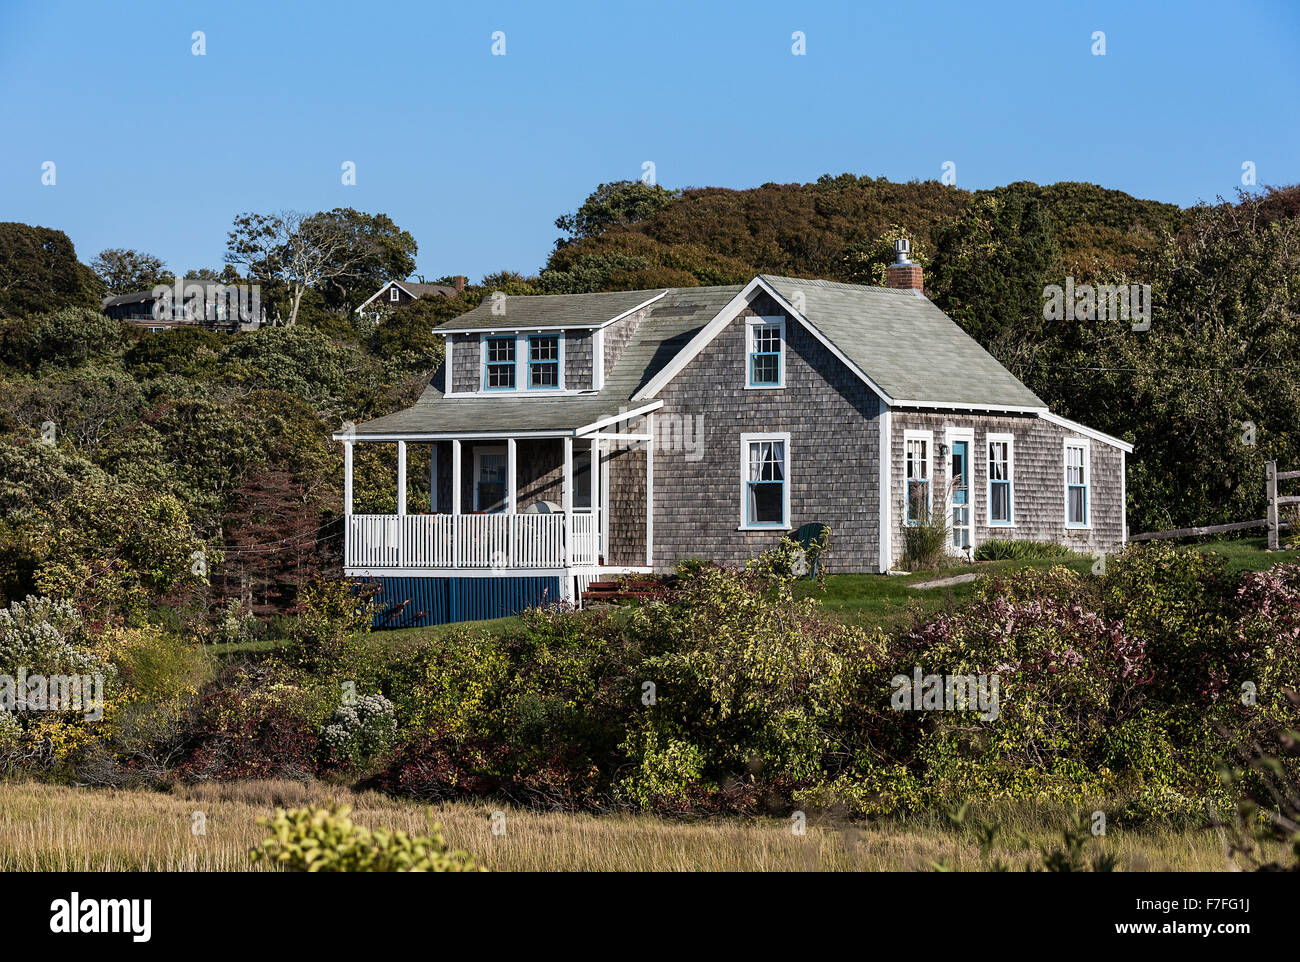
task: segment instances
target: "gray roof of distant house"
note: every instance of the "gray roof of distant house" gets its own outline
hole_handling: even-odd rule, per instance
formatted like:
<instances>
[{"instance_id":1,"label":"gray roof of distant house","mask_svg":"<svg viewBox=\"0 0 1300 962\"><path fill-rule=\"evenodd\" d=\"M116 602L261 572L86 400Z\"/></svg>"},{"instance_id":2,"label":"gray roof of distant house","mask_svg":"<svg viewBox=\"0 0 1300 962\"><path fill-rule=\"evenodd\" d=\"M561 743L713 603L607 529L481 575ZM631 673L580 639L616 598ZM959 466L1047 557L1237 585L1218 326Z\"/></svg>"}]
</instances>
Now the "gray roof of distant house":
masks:
<instances>
[{"instance_id":1,"label":"gray roof of distant house","mask_svg":"<svg viewBox=\"0 0 1300 962\"><path fill-rule=\"evenodd\" d=\"M417 298L432 295L453 296L457 293L454 286L439 284L402 281L396 281L399 286Z\"/></svg>"},{"instance_id":2,"label":"gray roof of distant house","mask_svg":"<svg viewBox=\"0 0 1300 962\"><path fill-rule=\"evenodd\" d=\"M102 301L102 308L154 300L153 288L147 290L106 297ZM210 286L224 286L224 282L217 280L193 278L181 278L182 285L202 285L206 288ZM175 280L166 282L165 286L174 287Z\"/></svg>"}]
</instances>

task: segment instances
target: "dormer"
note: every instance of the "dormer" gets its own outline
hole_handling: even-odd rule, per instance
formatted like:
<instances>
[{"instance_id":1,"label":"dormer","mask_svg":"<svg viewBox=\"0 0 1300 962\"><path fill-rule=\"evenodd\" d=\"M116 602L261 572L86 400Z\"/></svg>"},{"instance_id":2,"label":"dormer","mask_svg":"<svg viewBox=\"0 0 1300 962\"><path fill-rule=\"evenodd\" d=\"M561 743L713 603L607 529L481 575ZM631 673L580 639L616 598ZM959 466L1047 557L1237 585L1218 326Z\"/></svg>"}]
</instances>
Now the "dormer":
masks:
<instances>
[{"instance_id":1,"label":"dormer","mask_svg":"<svg viewBox=\"0 0 1300 962\"><path fill-rule=\"evenodd\" d=\"M446 341L443 380L447 397L551 397L599 392L640 322L667 291L640 291L561 296L489 297L472 311L434 329Z\"/></svg>"}]
</instances>

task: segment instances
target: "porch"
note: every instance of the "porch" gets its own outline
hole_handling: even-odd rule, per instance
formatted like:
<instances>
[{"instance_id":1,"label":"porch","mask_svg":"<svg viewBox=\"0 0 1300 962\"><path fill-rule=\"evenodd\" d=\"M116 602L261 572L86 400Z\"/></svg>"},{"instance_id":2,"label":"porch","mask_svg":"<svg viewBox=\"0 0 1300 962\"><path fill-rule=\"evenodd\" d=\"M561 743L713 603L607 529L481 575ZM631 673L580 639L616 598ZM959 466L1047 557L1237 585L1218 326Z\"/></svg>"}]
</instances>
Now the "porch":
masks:
<instances>
[{"instance_id":1,"label":"porch","mask_svg":"<svg viewBox=\"0 0 1300 962\"><path fill-rule=\"evenodd\" d=\"M557 578L560 599L575 602L586 582L602 576L649 571L652 562L653 424L647 413L644 433L617 432L607 423L573 431L448 436L336 434L344 446L344 573L349 577L485 579ZM363 442L396 444L396 513L354 513L354 447ZM415 445L423 446L417 461L428 462L427 480L420 466L414 486L407 476ZM626 478L634 463L636 473L634 499L629 498ZM621 491L611 510L610 487ZM621 459L629 451L636 452L633 459ZM626 536L631 523L637 536Z\"/></svg>"}]
</instances>

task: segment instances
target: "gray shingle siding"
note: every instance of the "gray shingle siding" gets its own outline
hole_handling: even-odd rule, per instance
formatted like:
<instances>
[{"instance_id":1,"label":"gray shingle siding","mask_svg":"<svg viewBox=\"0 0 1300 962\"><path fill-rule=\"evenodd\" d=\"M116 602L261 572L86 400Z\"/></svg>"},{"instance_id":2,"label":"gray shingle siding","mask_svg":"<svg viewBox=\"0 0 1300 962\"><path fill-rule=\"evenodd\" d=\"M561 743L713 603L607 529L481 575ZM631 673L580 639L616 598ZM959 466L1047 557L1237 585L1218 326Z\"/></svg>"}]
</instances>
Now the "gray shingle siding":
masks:
<instances>
[{"instance_id":1,"label":"gray shingle siding","mask_svg":"<svg viewBox=\"0 0 1300 962\"><path fill-rule=\"evenodd\" d=\"M893 558L896 564L903 556L906 520L904 443L906 430L932 431L933 445L943 442L946 428L973 428L975 440L972 462L974 518L973 541L976 546L991 539L1050 541L1087 553L1118 551L1123 545L1122 450L1037 417L894 410L891 420L891 447ZM987 436L990 432L1013 435L1013 526L989 526ZM1082 438L1089 443L1091 460L1090 497L1090 529L1067 529L1065 525L1064 438ZM933 456L932 494L936 498L943 497L950 480L950 465L936 451Z\"/></svg>"},{"instance_id":2,"label":"gray shingle siding","mask_svg":"<svg viewBox=\"0 0 1300 962\"><path fill-rule=\"evenodd\" d=\"M480 339L478 334L449 335L448 339L451 344L452 370L452 391L457 392L479 391L481 375Z\"/></svg>"},{"instance_id":3,"label":"gray shingle siding","mask_svg":"<svg viewBox=\"0 0 1300 962\"><path fill-rule=\"evenodd\" d=\"M679 559L696 556L734 564L755 557L806 522L824 522L832 528L833 549L825 560L828 572L873 571L878 563L879 505L879 402L875 394L796 321L786 319L785 388L777 390L746 390L747 352L743 317L781 315L776 303L761 295L720 333L660 394L666 404L655 416L659 423L671 418L703 418L702 458L692 462L684 450L656 450L654 469L654 567L669 570ZM790 432L790 532L739 530L741 499L741 433Z\"/></svg>"},{"instance_id":4,"label":"gray shingle siding","mask_svg":"<svg viewBox=\"0 0 1300 962\"><path fill-rule=\"evenodd\" d=\"M593 333L588 330L571 330L564 333L564 366L563 379L564 387L569 390L591 390L593 386Z\"/></svg>"}]
</instances>

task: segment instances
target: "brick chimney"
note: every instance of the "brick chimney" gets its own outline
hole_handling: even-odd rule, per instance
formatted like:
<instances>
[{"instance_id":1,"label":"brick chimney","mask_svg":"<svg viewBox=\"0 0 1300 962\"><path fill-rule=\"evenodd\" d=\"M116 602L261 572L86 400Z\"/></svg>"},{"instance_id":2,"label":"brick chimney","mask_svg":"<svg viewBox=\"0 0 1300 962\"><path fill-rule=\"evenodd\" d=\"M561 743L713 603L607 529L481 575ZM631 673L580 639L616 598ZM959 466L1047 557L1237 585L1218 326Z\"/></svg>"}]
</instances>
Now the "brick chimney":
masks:
<instances>
[{"instance_id":1,"label":"brick chimney","mask_svg":"<svg viewBox=\"0 0 1300 962\"><path fill-rule=\"evenodd\" d=\"M453 286L456 293L459 294L463 292L466 285L467 279L465 275L458 275L453 278Z\"/></svg>"},{"instance_id":2,"label":"brick chimney","mask_svg":"<svg viewBox=\"0 0 1300 962\"><path fill-rule=\"evenodd\" d=\"M910 241L906 238L897 239L894 245L897 257L896 262L886 267L886 282L888 287L896 289L923 291L922 269L920 265L910 261L908 256L910 252Z\"/></svg>"}]
</instances>

